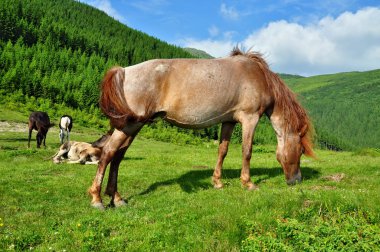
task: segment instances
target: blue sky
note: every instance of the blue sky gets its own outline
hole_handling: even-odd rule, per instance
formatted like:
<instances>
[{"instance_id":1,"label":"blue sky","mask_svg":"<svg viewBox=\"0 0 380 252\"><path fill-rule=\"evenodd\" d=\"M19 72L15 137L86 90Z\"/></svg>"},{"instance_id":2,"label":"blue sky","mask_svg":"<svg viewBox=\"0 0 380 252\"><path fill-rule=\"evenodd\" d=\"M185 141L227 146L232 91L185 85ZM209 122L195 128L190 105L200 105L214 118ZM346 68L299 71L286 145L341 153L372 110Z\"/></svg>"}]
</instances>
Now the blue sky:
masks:
<instances>
[{"instance_id":1,"label":"blue sky","mask_svg":"<svg viewBox=\"0 0 380 252\"><path fill-rule=\"evenodd\" d=\"M252 48L263 53L273 70L277 72L305 75L311 75L351 71L362 71L380 68L380 0L342 0L338 1L328 0L303 1L297 0L196 0L79 0L101 10L130 27L139 30L166 42L183 47L191 47L203 50L215 57L223 57L228 55L234 45L238 45L246 49Z\"/></svg>"}]
</instances>

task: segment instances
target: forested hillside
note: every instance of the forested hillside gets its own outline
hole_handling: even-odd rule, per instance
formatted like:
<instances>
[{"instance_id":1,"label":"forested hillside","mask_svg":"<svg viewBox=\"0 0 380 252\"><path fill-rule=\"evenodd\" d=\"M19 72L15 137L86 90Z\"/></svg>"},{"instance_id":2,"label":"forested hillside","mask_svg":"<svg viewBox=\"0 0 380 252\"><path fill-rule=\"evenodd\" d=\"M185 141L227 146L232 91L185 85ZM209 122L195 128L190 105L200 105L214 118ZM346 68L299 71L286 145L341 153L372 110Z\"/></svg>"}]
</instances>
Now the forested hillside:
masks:
<instances>
[{"instance_id":1,"label":"forested hillside","mask_svg":"<svg viewBox=\"0 0 380 252\"><path fill-rule=\"evenodd\" d=\"M302 78L291 76L283 76L284 79L291 88L299 94L301 100L308 110L314 122L317 132L319 141L322 145L332 149L355 149L367 147L380 148L380 70L375 70L364 72L355 72L343 73Z\"/></svg>"},{"instance_id":2,"label":"forested hillside","mask_svg":"<svg viewBox=\"0 0 380 252\"><path fill-rule=\"evenodd\" d=\"M101 11L76 1L70 0L53 1L45 0L1 0L0 8L0 99L8 101L13 99L12 109L21 104L28 104L24 110L32 110L32 103L43 103L43 108L68 107L86 112L92 116L92 121L97 123L100 114L98 109L99 85L105 72L114 65L128 66L153 58L175 58L206 57L204 53L197 50L186 51L181 48L173 46L141 32L130 28L111 18ZM380 70L360 73L347 73L310 77L281 74L286 83L300 95L300 99L310 112L316 128L319 143L326 147L334 149L354 149L366 147L380 148L380 134L379 130L380 120ZM163 140L177 139L184 142L193 141L194 137L217 139L218 126L199 131L192 131L172 128L166 123L161 122L143 129L143 134ZM267 119L263 118L255 136L255 143L275 143L275 137ZM233 135L233 141L238 142L241 138L240 128L238 126Z\"/></svg>"},{"instance_id":3,"label":"forested hillside","mask_svg":"<svg viewBox=\"0 0 380 252\"><path fill-rule=\"evenodd\" d=\"M86 107L97 104L99 92L98 86L105 71L114 65L126 66L154 58L193 57L180 48L169 45L143 33L129 28L94 8L72 0L51 1L45 0L1 0L0 5L0 74L1 78L0 89L11 92L21 89L24 94L30 96L50 98L54 103L64 103L73 107Z\"/></svg>"}]
</instances>

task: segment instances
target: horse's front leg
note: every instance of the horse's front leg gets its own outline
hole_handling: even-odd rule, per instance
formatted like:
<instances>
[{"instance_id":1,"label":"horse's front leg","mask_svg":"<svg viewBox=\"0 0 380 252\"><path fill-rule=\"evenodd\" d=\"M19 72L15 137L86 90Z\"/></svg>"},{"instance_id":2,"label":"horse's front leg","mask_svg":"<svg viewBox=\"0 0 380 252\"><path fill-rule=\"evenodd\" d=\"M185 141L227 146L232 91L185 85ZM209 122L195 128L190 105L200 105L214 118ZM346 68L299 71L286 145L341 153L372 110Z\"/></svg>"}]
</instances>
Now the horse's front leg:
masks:
<instances>
[{"instance_id":1,"label":"horse's front leg","mask_svg":"<svg viewBox=\"0 0 380 252\"><path fill-rule=\"evenodd\" d=\"M28 142L28 148L30 148L30 144L32 132L33 129L29 126Z\"/></svg>"},{"instance_id":2,"label":"horse's front leg","mask_svg":"<svg viewBox=\"0 0 380 252\"><path fill-rule=\"evenodd\" d=\"M91 205L96 208L104 209L100 195L101 191L101 187L105 172L107 166L121 146L126 140L128 136L121 131L115 129L115 130L107 143L103 148L102 152L98 166L97 172L91 187L87 190L92 197Z\"/></svg>"},{"instance_id":3,"label":"horse's front leg","mask_svg":"<svg viewBox=\"0 0 380 252\"><path fill-rule=\"evenodd\" d=\"M250 163L252 151L252 147L254 132L260 117L259 115L245 115L241 117L242 131L242 154L243 158L242 163L241 177L240 177L242 185L249 190L254 190L258 188L251 180L250 175Z\"/></svg>"},{"instance_id":4,"label":"horse's front leg","mask_svg":"<svg viewBox=\"0 0 380 252\"><path fill-rule=\"evenodd\" d=\"M223 187L223 183L221 181L221 176L223 163L228 151L228 147L233 130L235 126L235 123L232 123L226 122L222 124L220 140L218 154L218 158L213 175L212 180L214 187L214 188L219 189Z\"/></svg>"}]
</instances>

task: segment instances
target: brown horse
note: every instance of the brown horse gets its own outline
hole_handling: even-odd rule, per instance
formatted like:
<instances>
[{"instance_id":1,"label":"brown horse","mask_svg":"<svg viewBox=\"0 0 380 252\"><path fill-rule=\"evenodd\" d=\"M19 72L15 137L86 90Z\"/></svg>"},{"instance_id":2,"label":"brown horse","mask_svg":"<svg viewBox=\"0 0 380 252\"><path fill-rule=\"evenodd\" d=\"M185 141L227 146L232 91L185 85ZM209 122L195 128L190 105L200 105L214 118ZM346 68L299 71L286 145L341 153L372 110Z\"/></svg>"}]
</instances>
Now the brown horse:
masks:
<instances>
[{"instance_id":1,"label":"brown horse","mask_svg":"<svg viewBox=\"0 0 380 252\"><path fill-rule=\"evenodd\" d=\"M215 188L222 188L221 173L223 161L227 153L228 147L232 132L236 123L242 123L242 145L243 161L241 173L241 184L251 190L257 188L250 180L250 163L253 137L256 126L260 118L264 113L269 117L277 136L278 143L276 156L284 171L287 184L294 184L302 180L300 169L300 158L303 153L309 156L313 156L312 143L312 127L305 110L300 105L291 91L277 75L271 71L260 54L253 52L244 53L235 47L230 57L218 59L163 59L151 60L137 65L124 68L116 67L108 71L103 81L100 102L101 109L109 118L112 126L116 128L109 141L103 149L95 178L89 192L92 197L92 205L99 208L103 208L100 194L102 182L107 165L111 162L109 178L105 193L111 197L111 204L117 206L125 204L117 189L117 179L119 165L126 151L143 125L158 116L178 126L188 128L200 128L222 123L218 158L212 180Z\"/></svg>"},{"instance_id":2,"label":"brown horse","mask_svg":"<svg viewBox=\"0 0 380 252\"><path fill-rule=\"evenodd\" d=\"M30 142L33 129L38 131L37 134L36 138L37 142L37 148L41 148L40 147L42 143L46 148L45 140L46 142L46 136L48 131L50 127L54 126L54 124L50 123L50 119L47 113L46 112L36 111L37 112L32 112L29 117L28 126L29 133L28 138L28 149L30 146Z\"/></svg>"}]
</instances>

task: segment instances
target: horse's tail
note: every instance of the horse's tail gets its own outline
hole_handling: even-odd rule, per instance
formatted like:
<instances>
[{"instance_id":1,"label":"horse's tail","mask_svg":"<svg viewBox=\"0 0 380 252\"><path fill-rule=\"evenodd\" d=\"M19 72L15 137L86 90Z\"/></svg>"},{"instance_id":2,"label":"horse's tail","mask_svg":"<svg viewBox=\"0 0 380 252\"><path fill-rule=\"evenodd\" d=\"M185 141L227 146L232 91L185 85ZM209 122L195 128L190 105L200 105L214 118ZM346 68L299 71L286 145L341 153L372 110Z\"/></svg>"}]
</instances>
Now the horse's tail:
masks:
<instances>
[{"instance_id":1,"label":"horse's tail","mask_svg":"<svg viewBox=\"0 0 380 252\"><path fill-rule=\"evenodd\" d=\"M129 107L127 103L123 88L125 76L123 67L112 67L106 74L103 80L101 88L101 94L99 104L102 111L110 120L111 126L120 129L124 127L127 122L133 122L140 121L140 119Z\"/></svg>"}]
</instances>

